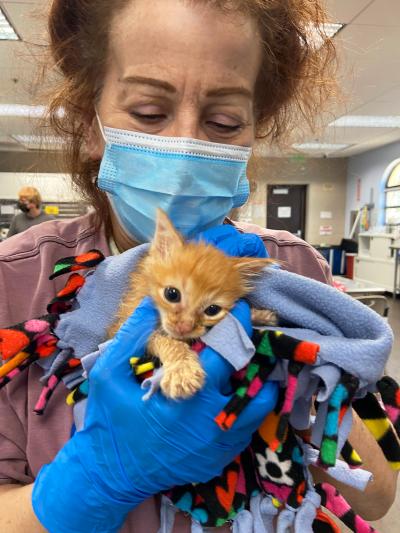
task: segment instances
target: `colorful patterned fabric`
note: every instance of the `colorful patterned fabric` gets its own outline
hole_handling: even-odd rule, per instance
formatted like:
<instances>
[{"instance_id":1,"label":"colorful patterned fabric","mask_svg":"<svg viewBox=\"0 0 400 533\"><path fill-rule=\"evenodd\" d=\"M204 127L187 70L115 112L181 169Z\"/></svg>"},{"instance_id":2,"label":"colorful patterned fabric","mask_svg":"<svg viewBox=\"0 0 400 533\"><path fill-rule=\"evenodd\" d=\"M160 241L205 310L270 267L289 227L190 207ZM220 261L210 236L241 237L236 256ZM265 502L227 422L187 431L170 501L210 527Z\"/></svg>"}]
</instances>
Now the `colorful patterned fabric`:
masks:
<instances>
[{"instance_id":1,"label":"colorful patterned fabric","mask_svg":"<svg viewBox=\"0 0 400 533\"><path fill-rule=\"evenodd\" d=\"M279 509L278 529L293 526L296 533L312 530L321 533L339 531L338 527L321 509L318 502L337 516L355 533L367 533L375 531L352 511L347 503L334 488L326 484L312 486L307 467L305 445L308 440L300 438L291 425L291 415L302 372L317 364L319 344L296 339L277 330L254 331L253 340L257 352L247 366L232 376L233 397L216 419L216 423L225 431L229 431L243 410L277 369L284 370L285 379L275 410L269 414L253 437L250 446L217 477L208 482L173 488L165 493L177 508L188 513L203 526L217 527L233 520L243 510L250 510L253 498L261 494L269 498L270 524ZM400 389L395 381L386 376L377 383L376 391L380 393L382 405L375 394L369 393L364 398L353 400L359 386L358 379L341 369L341 377L329 397L319 454L318 466L325 469L334 466L339 453L352 468L360 467L362 460L346 440L342 450L338 449L338 435L346 412L353 407L375 437L392 467L400 469L400 448L398 439L400 422ZM75 271L92 269L104 259L100 252L92 250L86 254L61 260L56 264L52 278L67 273L71 273L65 286L48 305L49 315L28 321L0 331L0 354L5 362L0 368L0 388L35 361L57 355L59 338L53 333L61 314L73 310L77 295L87 279ZM67 376L82 373L80 358L69 350L60 364L51 370L35 408L37 415L43 413L57 385ZM130 359L133 373L140 382L151 377L160 366L159 360L147 355ZM67 397L67 404L72 405L88 396L88 381L83 378ZM199 352L203 346L199 344L191 347Z\"/></svg>"},{"instance_id":2,"label":"colorful patterned fabric","mask_svg":"<svg viewBox=\"0 0 400 533\"><path fill-rule=\"evenodd\" d=\"M49 304L47 308L49 314L37 319L31 319L6 329L0 330L0 355L3 359L9 361L0 367L0 388L4 386L16 376L25 370L33 363L40 359L49 358L56 355L59 351L57 344L59 340L54 331L61 314L71 310L79 291L85 283L85 278L75 272L79 270L86 270L94 267L104 260L104 256L99 250L91 250L87 253L76 257L69 257L56 262L51 279L66 273L73 272L64 287ZM50 376L42 391L35 408L35 413L42 415L55 389L64 376L77 369L81 362L72 356L58 370Z\"/></svg>"},{"instance_id":3,"label":"colorful patterned fabric","mask_svg":"<svg viewBox=\"0 0 400 533\"><path fill-rule=\"evenodd\" d=\"M361 400L357 400L352 403L354 409L372 434L381 448L390 466L395 470L400 470L400 455L399 438L389 418L382 405L374 394L368 393L366 397ZM399 389L397 385L397 397L399 394Z\"/></svg>"},{"instance_id":4,"label":"colorful patterned fabric","mask_svg":"<svg viewBox=\"0 0 400 533\"><path fill-rule=\"evenodd\" d=\"M69 278L65 286L62 290L58 292L56 296L49 304L47 308L48 312L55 313L59 314L64 313L70 310L72 306L76 296L84 284L86 279L81 275L74 272Z\"/></svg>"},{"instance_id":5,"label":"colorful patterned fabric","mask_svg":"<svg viewBox=\"0 0 400 533\"><path fill-rule=\"evenodd\" d=\"M312 527L314 533L340 533L339 526L325 513L320 509L317 512L316 518L313 523L313 529Z\"/></svg>"},{"instance_id":6,"label":"colorful patterned fabric","mask_svg":"<svg viewBox=\"0 0 400 533\"><path fill-rule=\"evenodd\" d=\"M87 252L78 256L73 256L61 259L57 261L54 267L53 272L49 279L51 280L63 274L77 271L81 270L92 269L105 259L104 255L98 250L93 249Z\"/></svg>"},{"instance_id":7,"label":"colorful patterned fabric","mask_svg":"<svg viewBox=\"0 0 400 533\"><path fill-rule=\"evenodd\" d=\"M341 520L349 529L355 533L376 533L376 530L362 519L359 515L355 514L349 505L334 487L327 483L324 483L316 485L316 491L321 495L321 504Z\"/></svg>"},{"instance_id":8,"label":"colorful patterned fabric","mask_svg":"<svg viewBox=\"0 0 400 533\"><path fill-rule=\"evenodd\" d=\"M237 386L234 396L225 408L223 412L218 415L216 422L222 429L227 430L231 428L237 418L246 406L262 387L274 369L278 357L289 361L288 370L289 374L286 392L285 401L282 407L280 421L277 430L276 439L271 445L275 450L284 438L295 393L298 375L305 364L314 364L320 347L316 344L300 341L278 331L267 331L263 333L254 331L253 342L256 347L256 353L249 365L238 374L233 376Z\"/></svg>"},{"instance_id":9,"label":"colorful patterned fabric","mask_svg":"<svg viewBox=\"0 0 400 533\"><path fill-rule=\"evenodd\" d=\"M380 394L387 414L392 423L397 434L400 438L400 390L396 382L390 376L384 376L377 384L377 388Z\"/></svg>"},{"instance_id":10,"label":"colorful patterned fabric","mask_svg":"<svg viewBox=\"0 0 400 533\"><path fill-rule=\"evenodd\" d=\"M10 328L0 330L0 354L3 360L8 361L0 367L0 389L4 386L33 363L39 359L48 357L56 352L58 339L52 332L59 318L57 314L50 314L36 319L32 319L16 325Z\"/></svg>"},{"instance_id":11,"label":"colorful patterned fabric","mask_svg":"<svg viewBox=\"0 0 400 533\"><path fill-rule=\"evenodd\" d=\"M35 406L34 412L39 415L43 415L46 407L51 397L59 383L62 381L62 378L81 367L81 363L80 359L72 358L69 359L52 374L49 378L46 385L44 386L37 402Z\"/></svg>"},{"instance_id":12,"label":"colorful patterned fabric","mask_svg":"<svg viewBox=\"0 0 400 533\"><path fill-rule=\"evenodd\" d=\"M358 379L346 373L343 373L340 381L336 387L330 398L328 406L328 411L321 445L319 461L322 467L327 468L335 465L337 456L338 432L340 424L345 414L351 405L351 402L357 390L359 383Z\"/></svg>"},{"instance_id":13,"label":"colorful patterned fabric","mask_svg":"<svg viewBox=\"0 0 400 533\"><path fill-rule=\"evenodd\" d=\"M351 467L356 468L360 467L363 463L362 459L357 452L351 445L346 439L341 451L341 455L344 461Z\"/></svg>"}]
</instances>

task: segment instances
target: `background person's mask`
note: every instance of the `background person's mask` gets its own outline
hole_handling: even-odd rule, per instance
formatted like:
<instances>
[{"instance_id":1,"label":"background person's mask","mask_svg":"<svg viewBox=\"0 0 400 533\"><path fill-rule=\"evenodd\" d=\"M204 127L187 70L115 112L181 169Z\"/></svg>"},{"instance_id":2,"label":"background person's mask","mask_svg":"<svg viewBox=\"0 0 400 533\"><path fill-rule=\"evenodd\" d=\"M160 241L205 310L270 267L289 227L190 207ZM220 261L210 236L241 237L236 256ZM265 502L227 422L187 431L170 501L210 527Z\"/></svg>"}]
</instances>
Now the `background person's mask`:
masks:
<instances>
[{"instance_id":1,"label":"background person's mask","mask_svg":"<svg viewBox=\"0 0 400 533\"><path fill-rule=\"evenodd\" d=\"M106 145L98 177L98 186L107 193L119 222L127 234L138 242L146 242L152 239L155 228L156 209L160 207L167 213L176 228L187 237L191 237L198 233L221 223L232 208L241 206L247 201L249 194L249 185L246 175L247 164L251 153L251 148L201 141L194 139L158 136L105 127L100 126Z\"/></svg>"},{"instance_id":2,"label":"background person's mask","mask_svg":"<svg viewBox=\"0 0 400 533\"><path fill-rule=\"evenodd\" d=\"M26 203L19 201L18 200L17 205L18 209L22 211L24 213L28 213L30 209L29 208Z\"/></svg>"}]
</instances>

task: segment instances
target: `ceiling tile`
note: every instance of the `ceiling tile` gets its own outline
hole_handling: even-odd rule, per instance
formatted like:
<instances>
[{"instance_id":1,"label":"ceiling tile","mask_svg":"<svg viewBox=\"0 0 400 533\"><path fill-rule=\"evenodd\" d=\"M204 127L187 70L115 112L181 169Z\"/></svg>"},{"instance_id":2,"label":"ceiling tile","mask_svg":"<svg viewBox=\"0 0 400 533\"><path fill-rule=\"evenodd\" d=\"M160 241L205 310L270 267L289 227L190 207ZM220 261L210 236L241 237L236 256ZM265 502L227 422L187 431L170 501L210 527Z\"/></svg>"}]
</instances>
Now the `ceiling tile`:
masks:
<instances>
[{"instance_id":1,"label":"ceiling tile","mask_svg":"<svg viewBox=\"0 0 400 533\"><path fill-rule=\"evenodd\" d=\"M351 24L341 32L337 41L338 47L340 70L340 79L349 112L373 100L381 99L385 93L393 90L400 85L400 55L398 51L398 31L395 27L387 29L379 26L369 26L367 32L365 27Z\"/></svg>"},{"instance_id":2,"label":"ceiling tile","mask_svg":"<svg viewBox=\"0 0 400 533\"><path fill-rule=\"evenodd\" d=\"M332 20L343 23L350 23L364 8L370 4L371 0L327 0L326 4L328 9L328 11L332 18Z\"/></svg>"},{"instance_id":3,"label":"ceiling tile","mask_svg":"<svg viewBox=\"0 0 400 533\"><path fill-rule=\"evenodd\" d=\"M400 98L396 101L389 101L385 102L379 101L372 101L353 110L352 114L360 115L381 116L400 116Z\"/></svg>"},{"instance_id":4,"label":"ceiling tile","mask_svg":"<svg viewBox=\"0 0 400 533\"><path fill-rule=\"evenodd\" d=\"M41 6L45 6L49 4L51 0L3 0L2 3L6 7L12 4L27 4L31 6L36 5Z\"/></svg>"},{"instance_id":5,"label":"ceiling tile","mask_svg":"<svg viewBox=\"0 0 400 533\"><path fill-rule=\"evenodd\" d=\"M372 4L355 19L354 23L358 25L380 25L386 27L400 27L400 4L399 0L375 0ZM348 3L353 3L353 0Z\"/></svg>"},{"instance_id":6,"label":"ceiling tile","mask_svg":"<svg viewBox=\"0 0 400 533\"><path fill-rule=\"evenodd\" d=\"M14 27L15 27L22 40L37 44L44 42L44 35L46 27L46 10L43 2L26 2L22 3L18 2L3 2L7 14Z\"/></svg>"},{"instance_id":7,"label":"ceiling tile","mask_svg":"<svg viewBox=\"0 0 400 533\"><path fill-rule=\"evenodd\" d=\"M378 138L383 135L393 132L392 128L368 128L346 127L328 127L323 134L318 140L322 142L346 144L354 144L366 142L372 138ZM395 129L394 131L398 131L400 136L400 129Z\"/></svg>"},{"instance_id":8,"label":"ceiling tile","mask_svg":"<svg viewBox=\"0 0 400 533\"><path fill-rule=\"evenodd\" d=\"M400 130L392 130L392 131L380 136L376 138L372 138L368 141L355 145L350 148L345 150L341 153L341 157L344 156L348 157L379 148L395 142L400 142Z\"/></svg>"}]
</instances>

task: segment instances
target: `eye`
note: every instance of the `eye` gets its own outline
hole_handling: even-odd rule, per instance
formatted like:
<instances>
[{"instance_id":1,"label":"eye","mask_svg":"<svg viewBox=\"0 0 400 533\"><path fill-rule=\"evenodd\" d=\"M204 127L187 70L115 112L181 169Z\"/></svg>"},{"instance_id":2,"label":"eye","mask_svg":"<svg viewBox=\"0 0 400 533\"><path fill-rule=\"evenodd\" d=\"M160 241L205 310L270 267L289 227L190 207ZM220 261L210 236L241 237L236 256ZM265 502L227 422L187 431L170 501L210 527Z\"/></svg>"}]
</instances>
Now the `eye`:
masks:
<instances>
[{"instance_id":1,"label":"eye","mask_svg":"<svg viewBox=\"0 0 400 533\"><path fill-rule=\"evenodd\" d=\"M204 313L208 316L215 316L221 311L221 307L217 305L211 305L205 309Z\"/></svg>"},{"instance_id":2,"label":"eye","mask_svg":"<svg viewBox=\"0 0 400 533\"><path fill-rule=\"evenodd\" d=\"M208 125L214 129L223 132L227 132L227 133L231 132L235 132L241 129L242 125L241 124L233 125L226 124L213 121L208 121L207 124Z\"/></svg>"},{"instance_id":3,"label":"eye","mask_svg":"<svg viewBox=\"0 0 400 533\"><path fill-rule=\"evenodd\" d=\"M137 119L143 122L150 123L155 123L163 120L167 117L166 116L165 114L154 114L156 113L150 114L146 114L135 112L131 112L131 115Z\"/></svg>"},{"instance_id":4,"label":"eye","mask_svg":"<svg viewBox=\"0 0 400 533\"><path fill-rule=\"evenodd\" d=\"M164 295L167 301L171 302L172 303L179 303L181 300L181 294L179 290L173 287L166 287L164 291Z\"/></svg>"}]
</instances>

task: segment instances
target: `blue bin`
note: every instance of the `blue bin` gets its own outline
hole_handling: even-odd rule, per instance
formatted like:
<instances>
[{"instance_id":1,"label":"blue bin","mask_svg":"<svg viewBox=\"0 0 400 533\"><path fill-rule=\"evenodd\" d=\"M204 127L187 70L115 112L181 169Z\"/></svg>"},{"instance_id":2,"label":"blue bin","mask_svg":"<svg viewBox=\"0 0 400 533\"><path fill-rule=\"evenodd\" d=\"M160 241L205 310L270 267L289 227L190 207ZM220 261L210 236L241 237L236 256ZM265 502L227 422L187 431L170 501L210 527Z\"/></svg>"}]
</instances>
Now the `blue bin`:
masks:
<instances>
[{"instance_id":1,"label":"blue bin","mask_svg":"<svg viewBox=\"0 0 400 533\"><path fill-rule=\"evenodd\" d=\"M330 266L333 275L344 275L345 273L346 262L345 255L345 251L341 247L337 246L333 246L331 247L317 247L317 249L326 260Z\"/></svg>"}]
</instances>

